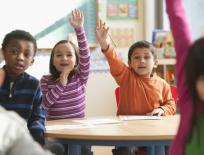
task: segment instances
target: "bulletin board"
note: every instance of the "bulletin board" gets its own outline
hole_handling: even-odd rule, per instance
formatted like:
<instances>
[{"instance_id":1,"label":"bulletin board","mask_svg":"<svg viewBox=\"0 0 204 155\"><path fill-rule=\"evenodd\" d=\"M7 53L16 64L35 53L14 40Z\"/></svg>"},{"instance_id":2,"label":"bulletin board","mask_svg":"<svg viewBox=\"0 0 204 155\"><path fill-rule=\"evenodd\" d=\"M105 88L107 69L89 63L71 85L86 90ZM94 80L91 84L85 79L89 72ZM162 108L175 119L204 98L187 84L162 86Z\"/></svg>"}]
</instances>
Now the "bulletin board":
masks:
<instances>
[{"instance_id":1,"label":"bulletin board","mask_svg":"<svg viewBox=\"0 0 204 155\"><path fill-rule=\"evenodd\" d=\"M107 15L108 19L115 19L113 20L121 19L119 20L124 19L137 19L138 17L138 4L137 0L108 0L107 5Z\"/></svg>"}]
</instances>

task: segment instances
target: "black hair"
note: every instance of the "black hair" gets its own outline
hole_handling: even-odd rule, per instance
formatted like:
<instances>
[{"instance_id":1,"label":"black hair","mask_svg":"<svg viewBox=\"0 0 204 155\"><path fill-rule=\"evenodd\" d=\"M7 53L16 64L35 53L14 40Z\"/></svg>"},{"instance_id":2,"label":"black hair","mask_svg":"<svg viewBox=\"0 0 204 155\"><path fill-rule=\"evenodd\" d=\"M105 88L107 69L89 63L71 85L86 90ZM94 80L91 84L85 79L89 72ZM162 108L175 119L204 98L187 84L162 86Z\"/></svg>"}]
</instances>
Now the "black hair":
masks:
<instances>
[{"instance_id":1,"label":"black hair","mask_svg":"<svg viewBox=\"0 0 204 155\"><path fill-rule=\"evenodd\" d=\"M14 30L9 33L7 34L6 35L3 40L2 45L2 49L4 52L6 48L10 41L14 39L18 39L32 42L34 46L34 56L37 50L37 45L36 40L29 32L22 30Z\"/></svg>"},{"instance_id":2,"label":"black hair","mask_svg":"<svg viewBox=\"0 0 204 155\"><path fill-rule=\"evenodd\" d=\"M54 80L57 80L59 78L60 74L60 72L58 72L56 68L53 64L54 58L54 53L56 48L59 44L63 44L68 43L73 47L75 53L76 59L76 63L73 69L70 73L68 77L68 82L70 79L76 72L77 66L78 68L79 60L78 49L76 45L72 42L67 40L62 40L58 42L54 45L54 46L51 52L51 54L49 66L49 71L52 76L53 81Z\"/></svg>"},{"instance_id":3,"label":"black hair","mask_svg":"<svg viewBox=\"0 0 204 155\"><path fill-rule=\"evenodd\" d=\"M199 99L198 92L197 94L196 87L196 83L200 76L204 75L204 38L199 38L201 39L196 40L190 48L185 62L186 80L188 86L194 103L196 103Z\"/></svg>"},{"instance_id":4,"label":"black hair","mask_svg":"<svg viewBox=\"0 0 204 155\"><path fill-rule=\"evenodd\" d=\"M133 53L136 48L146 48L150 49L151 52L155 60L157 59L156 51L154 45L147 41L137 41L139 42L135 42L134 45L133 43L129 49L128 54L128 59L130 62L131 58L131 57Z\"/></svg>"},{"instance_id":5,"label":"black hair","mask_svg":"<svg viewBox=\"0 0 204 155\"><path fill-rule=\"evenodd\" d=\"M192 100L192 111L193 113L191 125L191 131L195 125L197 121L197 104L200 100L198 93L196 89L196 83L201 76L204 75L204 38L200 38L193 43L189 49L189 52L186 59L185 63L186 81L187 85L189 89ZM188 138L188 141L190 141L193 132L192 131Z\"/></svg>"}]
</instances>

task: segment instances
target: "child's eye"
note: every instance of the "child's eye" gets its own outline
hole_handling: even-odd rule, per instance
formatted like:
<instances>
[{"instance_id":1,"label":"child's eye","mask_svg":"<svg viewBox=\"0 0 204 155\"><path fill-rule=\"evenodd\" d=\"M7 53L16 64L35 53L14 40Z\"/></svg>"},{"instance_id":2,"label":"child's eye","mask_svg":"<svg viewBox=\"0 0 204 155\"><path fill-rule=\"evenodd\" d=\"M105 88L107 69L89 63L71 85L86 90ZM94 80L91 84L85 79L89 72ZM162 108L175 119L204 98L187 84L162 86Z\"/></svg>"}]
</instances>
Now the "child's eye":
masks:
<instances>
[{"instance_id":1,"label":"child's eye","mask_svg":"<svg viewBox=\"0 0 204 155\"><path fill-rule=\"evenodd\" d=\"M141 59L140 58L140 56L134 56L133 58L137 60Z\"/></svg>"},{"instance_id":2,"label":"child's eye","mask_svg":"<svg viewBox=\"0 0 204 155\"><path fill-rule=\"evenodd\" d=\"M146 59L150 59L152 57L148 56L143 57Z\"/></svg>"},{"instance_id":3,"label":"child's eye","mask_svg":"<svg viewBox=\"0 0 204 155\"><path fill-rule=\"evenodd\" d=\"M10 52L12 54L17 54L19 52L15 49L11 49Z\"/></svg>"},{"instance_id":4,"label":"child's eye","mask_svg":"<svg viewBox=\"0 0 204 155\"><path fill-rule=\"evenodd\" d=\"M71 57L72 57L72 54L69 54L66 56Z\"/></svg>"},{"instance_id":5,"label":"child's eye","mask_svg":"<svg viewBox=\"0 0 204 155\"><path fill-rule=\"evenodd\" d=\"M28 58L32 55L30 53L26 53L23 55L27 58Z\"/></svg>"}]
</instances>

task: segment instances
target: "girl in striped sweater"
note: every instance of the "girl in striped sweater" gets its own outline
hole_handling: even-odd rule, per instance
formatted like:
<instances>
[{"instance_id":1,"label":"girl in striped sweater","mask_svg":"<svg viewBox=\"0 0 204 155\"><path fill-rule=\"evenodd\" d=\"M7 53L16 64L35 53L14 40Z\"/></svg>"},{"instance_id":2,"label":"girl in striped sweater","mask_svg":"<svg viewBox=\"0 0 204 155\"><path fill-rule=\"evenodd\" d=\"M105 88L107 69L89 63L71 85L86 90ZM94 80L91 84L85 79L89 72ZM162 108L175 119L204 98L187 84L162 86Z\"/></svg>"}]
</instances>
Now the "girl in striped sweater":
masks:
<instances>
[{"instance_id":1,"label":"girl in striped sweater","mask_svg":"<svg viewBox=\"0 0 204 155\"><path fill-rule=\"evenodd\" d=\"M70 41L64 40L59 41L54 47L51 53L50 64L50 75L44 75L41 80L41 87L43 95L43 107L47 113L46 119L49 120L71 118L83 118L85 115L85 98L86 86L89 75L90 58L90 54L86 37L83 26L84 20L83 13L79 10L75 9L72 13L70 20L70 23L73 27L76 33L77 38L78 42L79 50L78 52L76 45ZM84 146L82 149L82 155L89 154L87 151L83 151ZM91 153L88 148L89 152Z\"/></svg>"},{"instance_id":2,"label":"girl in striped sweater","mask_svg":"<svg viewBox=\"0 0 204 155\"><path fill-rule=\"evenodd\" d=\"M71 25L74 27L77 37L79 48L79 53L76 46L71 41L63 40L59 41L54 47L51 54L50 63L50 75L44 75L41 80L41 85L43 96L43 106L47 113L47 120L70 118L81 118L85 116L85 89L89 74L90 56L89 47L88 49L87 41L83 27L83 14L79 10L75 10L72 12L72 16L70 20Z\"/></svg>"}]
</instances>

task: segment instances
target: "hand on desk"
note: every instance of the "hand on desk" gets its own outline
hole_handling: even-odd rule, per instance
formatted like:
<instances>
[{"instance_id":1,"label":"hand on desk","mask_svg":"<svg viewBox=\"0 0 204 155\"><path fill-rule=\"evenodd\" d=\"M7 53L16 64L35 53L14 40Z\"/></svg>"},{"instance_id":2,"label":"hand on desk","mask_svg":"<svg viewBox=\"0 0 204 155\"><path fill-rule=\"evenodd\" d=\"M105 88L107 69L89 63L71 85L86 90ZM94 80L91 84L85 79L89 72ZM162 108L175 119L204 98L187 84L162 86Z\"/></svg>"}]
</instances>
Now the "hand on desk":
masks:
<instances>
[{"instance_id":1,"label":"hand on desk","mask_svg":"<svg viewBox=\"0 0 204 155\"><path fill-rule=\"evenodd\" d=\"M147 115L156 116L164 116L164 110L161 108L158 108L154 109L151 113L147 113Z\"/></svg>"}]
</instances>

